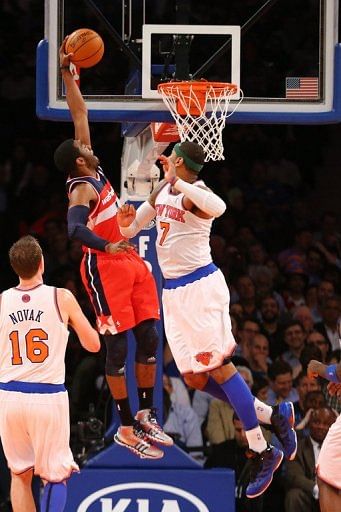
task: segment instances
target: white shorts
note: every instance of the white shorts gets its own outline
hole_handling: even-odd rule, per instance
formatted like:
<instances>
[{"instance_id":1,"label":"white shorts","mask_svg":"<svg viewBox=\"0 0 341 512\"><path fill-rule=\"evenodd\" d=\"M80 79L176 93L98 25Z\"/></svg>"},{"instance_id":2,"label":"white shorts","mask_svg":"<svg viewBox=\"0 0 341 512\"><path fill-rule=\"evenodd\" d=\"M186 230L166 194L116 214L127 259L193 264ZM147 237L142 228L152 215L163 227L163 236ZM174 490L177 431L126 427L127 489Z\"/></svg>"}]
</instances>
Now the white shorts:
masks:
<instances>
[{"instance_id":1,"label":"white shorts","mask_svg":"<svg viewBox=\"0 0 341 512\"><path fill-rule=\"evenodd\" d=\"M317 474L323 481L336 488L341 490L341 415L339 415L336 421L331 426L321 448L317 463Z\"/></svg>"},{"instance_id":2,"label":"white shorts","mask_svg":"<svg viewBox=\"0 0 341 512\"><path fill-rule=\"evenodd\" d=\"M72 471L80 471L74 460L69 445L70 430L68 392L50 393L46 394L28 393L0 390L0 434L4 451L10 470L15 474L19 474L33 468L35 474L50 482L60 482L70 477Z\"/></svg>"},{"instance_id":3,"label":"white shorts","mask_svg":"<svg viewBox=\"0 0 341 512\"><path fill-rule=\"evenodd\" d=\"M220 366L225 358L232 355L236 347L236 343L231 330L231 323L229 313L229 291L224 276L219 269L210 274L186 285L163 290L162 298L165 332L171 351L180 373L200 373L209 371Z\"/></svg>"}]
</instances>

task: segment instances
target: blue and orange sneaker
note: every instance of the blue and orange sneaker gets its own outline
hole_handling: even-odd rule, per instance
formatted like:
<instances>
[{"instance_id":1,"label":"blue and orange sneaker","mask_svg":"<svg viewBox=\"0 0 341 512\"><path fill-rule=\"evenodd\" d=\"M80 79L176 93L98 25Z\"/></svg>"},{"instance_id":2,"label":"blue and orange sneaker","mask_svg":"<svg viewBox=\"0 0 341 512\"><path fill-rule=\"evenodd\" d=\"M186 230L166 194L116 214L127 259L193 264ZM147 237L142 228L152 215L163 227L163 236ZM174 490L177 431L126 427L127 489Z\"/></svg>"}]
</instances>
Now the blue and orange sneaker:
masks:
<instances>
[{"instance_id":1,"label":"blue and orange sneaker","mask_svg":"<svg viewBox=\"0 0 341 512\"><path fill-rule=\"evenodd\" d=\"M284 455L282 451L273 446L269 445L262 453L257 453L251 450L252 465L251 470L250 481L246 489L246 496L251 499L260 496L268 488L272 481L274 472L278 469L283 459Z\"/></svg>"},{"instance_id":2,"label":"blue and orange sneaker","mask_svg":"<svg viewBox=\"0 0 341 512\"><path fill-rule=\"evenodd\" d=\"M281 443L286 460L292 460L295 458L297 449L297 437L295 429L294 431L295 416L293 404L292 402L283 402L273 407L273 412L271 418L271 422L274 432Z\"/></svg>"}]
</instances>

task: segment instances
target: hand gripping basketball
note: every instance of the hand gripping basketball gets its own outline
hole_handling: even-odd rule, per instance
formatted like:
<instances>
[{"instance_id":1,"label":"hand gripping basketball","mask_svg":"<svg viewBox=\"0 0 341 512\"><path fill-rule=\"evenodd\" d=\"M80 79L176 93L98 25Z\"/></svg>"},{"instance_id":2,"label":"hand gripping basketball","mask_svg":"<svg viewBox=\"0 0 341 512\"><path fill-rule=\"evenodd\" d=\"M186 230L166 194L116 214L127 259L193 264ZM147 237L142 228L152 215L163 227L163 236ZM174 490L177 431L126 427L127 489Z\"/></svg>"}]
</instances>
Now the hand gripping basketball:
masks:
<instances>
[{"instance_id":1,"label":"hand gripping basketball","mask_svg":"<svg viewBox=\"0 0 341 512\"><path fill-rule=\"evenodd\" d=\"M70 64L70 60L73 54L71 53L67 54L66 51L65 46L69 36L66 36L63 41L59 49L59 61L60 69L64 69L69 68Z\"/></svg>"}]
</instances>

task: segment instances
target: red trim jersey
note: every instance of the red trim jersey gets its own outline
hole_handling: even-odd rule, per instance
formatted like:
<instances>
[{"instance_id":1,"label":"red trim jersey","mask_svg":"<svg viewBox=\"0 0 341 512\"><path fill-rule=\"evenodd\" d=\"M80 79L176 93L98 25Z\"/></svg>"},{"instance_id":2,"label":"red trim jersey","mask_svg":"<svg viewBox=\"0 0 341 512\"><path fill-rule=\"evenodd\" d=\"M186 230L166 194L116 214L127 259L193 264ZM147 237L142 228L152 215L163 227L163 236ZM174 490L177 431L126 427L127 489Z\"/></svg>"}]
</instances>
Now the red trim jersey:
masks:
<instances>
[{"instance_id":1,"label":"red trim jersey","mask_svg":"<svg viewBox=\"0 0 341 512\"><path fill-rule=\"evenodd\" d=\"M146 264L133 248L129 251L115 254L110 254L83 246L84 255L81 265L81 277L89 296L96 314L98 331L102 334L115 334L133 328L141 322L148 319L159 319L159 307L156 283ZM97 193L97 201L90 213L87 226L94 234L110 242L115 243L123 239L119 229L116 216L120 203L119 199L102 170L98 168L96 177L85 176L68 179L66 186L69 196L73 188L80 183L89 183Z\"/></svg>"},{"instance_id":2,"label":"red trim jersey","mask_svg":"<svg viewBox=\"0 0 341 512\"><path fill-rule=\"evenodd\" d=\"M97 197L97 201L95 205L91 210L88 220L87 226L93 233L109 242L115 243L123 239L118 226L116 217L117 211L121 204L119 199L116 193L100 167L97 167L97 177L87 176L77 177L68 179L66 185L69 197L74 186L80 183L88 183L95 190ZM94 249L89 250L94 253L101 253L101 251ZM86 252L90 249L83 245L83 251Z\"/></svg>"}]
</instances>

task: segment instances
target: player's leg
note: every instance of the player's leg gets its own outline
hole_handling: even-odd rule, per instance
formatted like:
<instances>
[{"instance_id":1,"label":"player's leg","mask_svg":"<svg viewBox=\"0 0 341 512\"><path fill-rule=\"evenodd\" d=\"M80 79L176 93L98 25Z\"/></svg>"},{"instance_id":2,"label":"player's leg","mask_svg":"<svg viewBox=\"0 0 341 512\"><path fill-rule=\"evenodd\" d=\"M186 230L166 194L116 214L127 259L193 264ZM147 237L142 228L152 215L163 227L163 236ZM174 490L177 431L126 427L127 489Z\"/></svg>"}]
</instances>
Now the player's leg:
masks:
<instances>
[{"instance_id":1,"label":"player's leg","mask_svg":"<svg viewBox=\"0 0 341 512\"><path fill-rule=\"evenodd\" d=\"M139 323L133 330L136 342L135 370L138 392L140 410L153 408L153 394L155 382L156 370L156 355L158 343L158 334L156 329L154 320L150 319Z\"/></svg>"},{"instance_id":2,"label":"player's leg","mask_svg":"<svg viewBox=\"0 0 341 512\"><path fill-rule=\"evenodd\" d=\"M40 512L63 512L65 508L67 493L66 481L73 472L79 472L79 468L74 460L70 447L70 432L69 401L67 391L50 393L42 388L42 394L38 393L30 396L29 405L30 414L26 421L27 429L34 451L34 463L35 473L40 476L44 484L44 490L41 497ZM42 435L42 426L43 424L44 435Z\"/></svg>"},{"instance_id":3,"label":"player's leg","mask_svg":"<svg viewBox=\"0 0 341 512\"><path fill-rule=\"evenodd\" d=\"M226 394L233 408L243 424L250 449L252 451L255 464L255 470L251 476L250 482L247 488L246 493L247 497L254 498L262 494L268 487L272 480L274 471L278 468L282 461L283 457L283 452L274 447L267 445L258 422L253 401L253 397L247 385L232 363L227 363L216 369L211 371L210 374L221 387Z\"/></svg>"},{"instance_id":4,"label":"player's leg","mask_svg":"<svg viewBox=\"0 0 341 512\"><path fill-rule=\"evenodd\" d=\"M319 500L321 512L339 512L341 509L341 489L338 489L326 483L322 479L318 478L319 496Z\"/></svg>"},{"instance_id":5,"label":"player's leg","mask_svg":"<svg viewBox=\"0 0 341 512\"><path fill-rule=\"evenodd\" d=\"M11 473L11 501L13 512L21 512L25 509L25 512L36 512L36 508L31 488L33 473L33 469L30 469L23 473L17 474Z\"/></svg>"},{"instance_id":6,"label":"player's leg","mask_svg":"<svg viewBox=\"0 0 341 512\"><path fill-rule=\"evenodd\" d=\"M105 373L106 379L110 392L117 407L118 413L120 417L121 425L126 426L131 426L134 421L129 402L125 374L125 367L128 347L127 333L126 331L113 335L103 335L106 347Z\"/></svg>"},{"instance_id":7,"label":"player's leg","mask_svg":"<svg viewBox=\"0 0 341 512\"><path fill-rule=\"evenodd\" d=\"M265 440L259 425L254 406L253 397L247 385L232 363L227 363L216 369L211 371L210 374L221 387L226 394L230 403L243 424L248 442L254 461L254 467L251 473L250 482L246 490L246 494L248 498L254 498L262 494L269 486L273 478L273 474L282 462L283 454L280 450L267 444Z\"/></svg>"},{"instance_id":8,"label":"player's leg","mask_svg":"<svg viewBox=\"0 0 341 512\"><path fill-rule=\"evenodd\" d=\"M153 394L155 385L156 367L156 356L159 339L155 324L155 320L150 319L140 322L133 330L136 341L136 349L135 370L139 401L139 410L135 418L137 419L150 440L169 446L173 445L173 438L164 433L160 425L158 424L156 410L153 406Z\"/></svg>"},{"instance_id":9,"label":"player's leg","mask_svg":"<svg viewBox=\"0 0 341 512\"><path fill-rule=\"evenodd\" d=\"M30 417L27 407L31 405L28 401L25 393L15 393L11 391L0 390L0 436L4 452L11 475L10 495L13 511L16 512L26 511L31 512L36 510L33 496L31 486L35 461L34 452L31 439L29 433L26 418Z\"/></svg>"},{"instance_id":10,"label":"player's leg","mask_svg":"<svg viewBox=\"0 0 341 512\"><path fill-rule=\"evenodd\" d=\"M284 454L287 460L294 460L297 449L297 437L294 428L295 419L294 410L292 402L283 402L276 406L272 407L262 402L257 398L253 397L256 414L258 421L264 424L271 425L275 433L282 445ZM190 374L186 376L186 383L191 387L206 392L215 398L230 403L226 394L218 383L206 372L201 374Z\"/></svg>"},{"instance_id":11,"label":"player's leg","mask_svg":"<svg viewBox=\"0 0 341 512\"><path fill-rule=\"evenodd\" d=\"M163 452L156 447L152 446L145 438L145 434L140 426L136 421L131 411L128 394L125 373L125 367L128 347L127 332L125 331L114 335L104 335L107 352L106 356L105 371L106 379L120 418L121 424L114 438L117 443L129 449L142 458L159 458L163 456Z\"/></svg>"}]
</instances>

